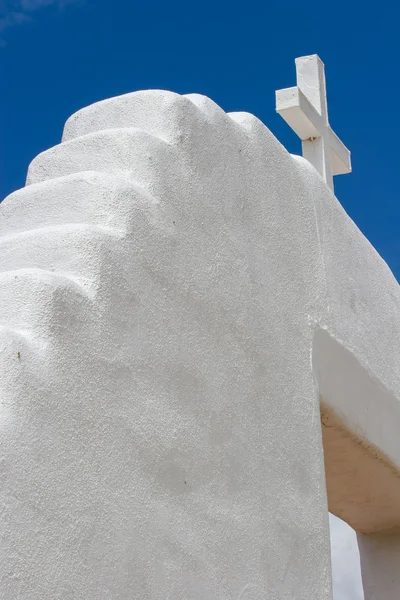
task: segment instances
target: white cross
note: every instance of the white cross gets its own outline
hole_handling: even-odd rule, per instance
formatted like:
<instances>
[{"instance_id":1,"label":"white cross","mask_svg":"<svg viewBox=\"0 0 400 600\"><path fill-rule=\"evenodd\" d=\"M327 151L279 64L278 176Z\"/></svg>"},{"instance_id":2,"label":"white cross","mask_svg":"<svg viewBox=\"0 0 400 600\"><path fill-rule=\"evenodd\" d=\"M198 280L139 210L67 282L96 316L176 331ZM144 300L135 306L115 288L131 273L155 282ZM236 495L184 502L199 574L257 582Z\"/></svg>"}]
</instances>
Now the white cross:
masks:
<instances>
[{"instance_id":1,"label":"white cross","mask_svg":"<svg viewBox=\"0 0 400 600\"><path fill-rule=\"evenodd\" d=\"M276 110L301 139L303 155L319 172L329 187L333 190L333 175L351 173L351 163L350 152L339 139L329 125L327 107L324 65L317 55L311 55L295 59L296 66L297 86L276 91Z\"/></svg>"}]
</instances>

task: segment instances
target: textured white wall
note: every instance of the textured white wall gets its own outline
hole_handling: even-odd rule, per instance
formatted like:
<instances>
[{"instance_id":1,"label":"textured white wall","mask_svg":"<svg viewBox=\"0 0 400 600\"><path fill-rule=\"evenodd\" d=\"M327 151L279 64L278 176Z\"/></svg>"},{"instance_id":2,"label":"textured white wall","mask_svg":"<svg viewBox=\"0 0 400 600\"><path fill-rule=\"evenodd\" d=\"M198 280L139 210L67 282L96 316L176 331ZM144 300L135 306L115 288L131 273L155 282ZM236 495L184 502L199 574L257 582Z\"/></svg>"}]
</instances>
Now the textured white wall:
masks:
<instances>
[{"instance_id":1,"label":"textured white wall","mask_svg":"<svg viewBox=\"0 0 400 600\"><path fill-rule=\"evenodd\" d=\"M38 156L29 168L27 187L14 193L0 205L0 341L2 449L3 464L0 494L4 515L0 583L4 600L192 599L240 600L331 598L328 522L320 431L318 390L311 364L315 325L337 335L394 388L400 379L390 373L399 355L399 342L393 341L391 363L376 357L373 345L382 350L389 320L399 308L399 295L390 272L354 226L315 171L304 160L292 158L258 119L245 113L227 115L208 98L152 91L132 94L100 103L77 113L67 123L62 144ZM381 315L372 289L364 299L364 278L377 279L382 289L377 298L387 311ZM366 313L348 316L348 296L365 301ZM337 254L342 265L331 277L327 265ZM344 227L339 249L336 227Z\"/></svg>"},{"instance_id":2,"label":"textured white wall","mask_svg":"<svg viewBox=\"0 0 400 600\"><path fill-rule=\"evenodd\" d=\"M358 540L361 556L361 561L363 576L363 581L366 600L398 600L400 591L400 575L399 571L400 559L400 529L369 535L359 535Z\"/></svg>"}]
</instances>

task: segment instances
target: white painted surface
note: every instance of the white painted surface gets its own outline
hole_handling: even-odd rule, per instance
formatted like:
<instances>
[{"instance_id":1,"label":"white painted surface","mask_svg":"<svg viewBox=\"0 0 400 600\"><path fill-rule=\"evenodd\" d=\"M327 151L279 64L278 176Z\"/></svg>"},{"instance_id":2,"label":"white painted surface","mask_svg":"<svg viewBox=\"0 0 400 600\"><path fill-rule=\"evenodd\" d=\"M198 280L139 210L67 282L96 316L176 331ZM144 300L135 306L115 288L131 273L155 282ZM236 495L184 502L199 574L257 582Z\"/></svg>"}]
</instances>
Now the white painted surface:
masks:
<instances>
[{"instance_id":1,"label":"white painted surface","mask_svg":"<svg viewBox=\"0 0 400 600\"><path fill-rule=\"evenodd\" d=\"M1 228L0 269L0 325L3 471L0 493L4 514L0 583L4 600L106 599L189 600L331 599L328 523L319 418L319 401L311 354L317 326L341 342L398 400L400 393L399 289L389 270L344 212L308 161L290 156L258 119L245 113L227 115L209 99L196 95L182 97L169 92L147 91L112 99L80 111L67 122L63 143L38 156L30 166L27 187L14 193L0 205ZM393 443L390 450L400 465L400 454ZM385 443L370 423L368 433ZM366 424L352 415L356 427Z\"/></svg>"},{"instance_id":2,"label":"white painted surface","mask_svg":"<svg viewBox=\"0 0 400 600\"><path fill-rule=\"evenodd\" d=\"M360 549L363 574L363 580L365 600L398 600L400 589L400 529L395 531L385 532L372 535L359 535L358 538Z\"/></svg>"},{"instance_id":3,"label":"white painted surface","mask_svg":"<svg viewBox=\"0 0 400 600\"><path fill-rule=\"evenodd\" d=\"M298 57L295 61L296 66L297 86L276 91L276 110L296 133L302 141L303 156L315 167L329 187L333 190L333 175L351 173L351 162L350 153L330 127L328 117L324 65L317 55Z\"/></svg>"}]
</instances>

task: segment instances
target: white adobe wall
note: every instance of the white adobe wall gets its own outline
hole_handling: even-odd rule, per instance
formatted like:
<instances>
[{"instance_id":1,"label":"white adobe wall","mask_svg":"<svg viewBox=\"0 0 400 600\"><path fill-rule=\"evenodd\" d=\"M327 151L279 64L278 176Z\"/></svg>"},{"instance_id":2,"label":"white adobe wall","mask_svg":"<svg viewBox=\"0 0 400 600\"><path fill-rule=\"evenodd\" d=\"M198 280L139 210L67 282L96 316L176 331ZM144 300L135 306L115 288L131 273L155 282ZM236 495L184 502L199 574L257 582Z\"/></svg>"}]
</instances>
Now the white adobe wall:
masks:
<instances>
[{"instance_id":1,"label":"white adobe wall","mask_svg":"<svg viewBox=\"0 0 400 600\"><path fill-rule=\"evenodd\" d=\"M361 563L363 574L363 584L365 592L365 598L368 600L398 600L400 587L398 574L400 562L400 529L392 531L374 534L366 536L359 534L358 539L361 555Z\"/></svg>"},{"instance_id":2,"label":"white adobe wall","mask_svg":"<svg viewBox=\"0 0 400 600\"><path fill-rule=\"evenodd\" d=\"M3 464L0 494L4 512L0 583L4 600L106 599L191 600L331 599L329 537L319 412L319 385L336 409L339 401L319 366L315 377L312 354L316 332L325 331L353 354L393 397L400 398L399 289L389 270L344 212L317 174L305 161L290 156L258 119L245 113L227 114L206 97L148 90L112 99L80 111L67 122L63 143L38 156L29 167L28 185L0 204L0 285L1 453ZM399 446L381 434L379 411L368 398L371 419L352 411L347 421L400 464ZM393 432L400 420L397 403L390 412Z\"/></svg>"}]
</instances>

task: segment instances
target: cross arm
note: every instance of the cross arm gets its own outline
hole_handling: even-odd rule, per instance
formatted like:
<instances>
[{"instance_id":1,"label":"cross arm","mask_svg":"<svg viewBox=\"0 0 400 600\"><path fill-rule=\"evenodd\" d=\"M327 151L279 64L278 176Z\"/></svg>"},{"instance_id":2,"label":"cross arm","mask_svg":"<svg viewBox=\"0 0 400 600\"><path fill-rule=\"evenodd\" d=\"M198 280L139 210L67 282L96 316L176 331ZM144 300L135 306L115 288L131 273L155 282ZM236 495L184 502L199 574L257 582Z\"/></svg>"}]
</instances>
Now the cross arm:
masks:
<instances>
[{"instance_id":1,"label":"cross arm","mask_svg":"<svg viewBox=\"0 0 400 600\"><path fill-rule=\"evenodd\" d=\"M306 140L319 137L324 128L323 119L298 87L293 87L276 91L276 110L302 140Z\"/></svg>"},{"instance_id":2,"label":"cross arm","mask_svg":"<svg viewBox=\"0 0 400 600\"><path fill-rule=\"evenodd\" d=\"M351 160L351 153L334 132L330 129L330 145L331 151L332 175L348 174L352 171Z\"/></svg>"}]
</instances>

